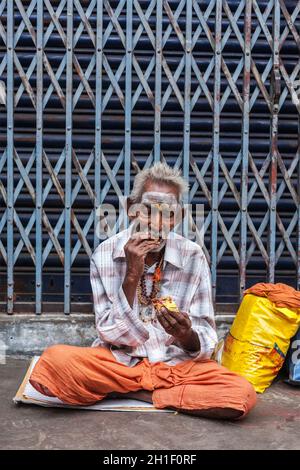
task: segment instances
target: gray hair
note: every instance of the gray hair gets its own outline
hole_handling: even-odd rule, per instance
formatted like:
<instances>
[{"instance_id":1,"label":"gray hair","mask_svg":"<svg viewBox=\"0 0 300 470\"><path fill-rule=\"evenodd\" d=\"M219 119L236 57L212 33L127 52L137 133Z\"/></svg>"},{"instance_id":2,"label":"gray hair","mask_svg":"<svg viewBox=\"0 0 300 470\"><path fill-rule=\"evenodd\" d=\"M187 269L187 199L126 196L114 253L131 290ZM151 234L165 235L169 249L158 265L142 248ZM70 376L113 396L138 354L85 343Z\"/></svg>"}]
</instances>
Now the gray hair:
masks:
<instances>
[{"instance_id":1,"label":"gray hair","mask_svg":"<svg viewBox=\"0 0 300 470\"><path fill-rule=\"evenodd\" d=\"M181 175L182 173L180 169L170 167L170 166L163 162L156 162L152 167L141 170L135 177L132 191L130 195L130 199L133 203L137 203L141 202L142 195L144 191L144 187L148 181L152 181L152 182L169 184L174 186L178 189L179 195L179 202L182 202L182 197L184 193L188 192L189 188L189 184Z\"/></svg>"}]
</instances>

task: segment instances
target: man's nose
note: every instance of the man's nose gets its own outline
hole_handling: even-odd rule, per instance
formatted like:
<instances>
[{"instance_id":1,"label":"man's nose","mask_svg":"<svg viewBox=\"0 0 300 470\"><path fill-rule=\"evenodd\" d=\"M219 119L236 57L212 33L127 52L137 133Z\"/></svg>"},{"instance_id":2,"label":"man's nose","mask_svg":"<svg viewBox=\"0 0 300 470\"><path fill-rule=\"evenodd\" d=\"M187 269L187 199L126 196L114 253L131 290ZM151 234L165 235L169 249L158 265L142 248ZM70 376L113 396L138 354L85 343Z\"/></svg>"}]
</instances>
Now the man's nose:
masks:
<instances>
[{"instance_id":1,"label":"man's nose","mask_svg":"<svg viewBox=\"0 0 300 470\"><path fill-rule=\"evenodd\" d=\"M160 211L152 211L151 217L149 218L148 225L150 229L150 226L152 230L157 233L161 233L163 224L162 219L163 219L162 214Z\"/></svg>"}]
</instances>

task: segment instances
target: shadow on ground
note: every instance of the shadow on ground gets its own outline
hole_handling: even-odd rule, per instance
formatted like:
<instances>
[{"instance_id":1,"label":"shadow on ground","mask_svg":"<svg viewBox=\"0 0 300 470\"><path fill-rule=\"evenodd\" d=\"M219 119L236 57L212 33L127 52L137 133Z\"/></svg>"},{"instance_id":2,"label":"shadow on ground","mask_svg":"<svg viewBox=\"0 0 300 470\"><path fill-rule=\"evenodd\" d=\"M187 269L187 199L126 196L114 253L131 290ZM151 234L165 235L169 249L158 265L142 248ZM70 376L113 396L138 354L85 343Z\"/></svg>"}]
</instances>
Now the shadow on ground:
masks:
<instances>
[{"instance_id":1,"label":"shadow on ground","mask_svg":"<svg viewBox=\"0 0 300 470\"><path fill-rule=\"evenodd\" d=\"M278 381L266 392L258 397L258 405L244 421L234 422L213 421L181 414L169 413L159 413L105 412L82 410L52 409L29 405L16 405L11 401L20 384L29 364L29 360L8 358L6 365L0 365L0 449L98 449L113 450L117 449L176 450L185 449L189 450L206 449L300 449L300 388L294 388Z\"/></svg>"}]
</instances>

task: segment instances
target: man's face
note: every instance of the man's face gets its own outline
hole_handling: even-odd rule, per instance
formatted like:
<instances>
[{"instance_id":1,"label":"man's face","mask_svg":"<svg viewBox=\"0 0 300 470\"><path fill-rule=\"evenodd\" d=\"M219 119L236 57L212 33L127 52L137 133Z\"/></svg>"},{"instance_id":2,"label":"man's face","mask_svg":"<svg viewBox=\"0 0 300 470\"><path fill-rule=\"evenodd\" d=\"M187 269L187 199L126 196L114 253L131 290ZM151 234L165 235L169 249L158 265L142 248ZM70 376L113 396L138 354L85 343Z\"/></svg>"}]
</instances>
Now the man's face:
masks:
<instances>
[{"instance_id":1,"label":"man's face","mask_svg":"<svg viewBox=\"0 0 300 470\"><path fill-rule=\"evenodd\" d=\"M160 251L165 245L168 234L174 227L180 211L180 206L178 203L178 190L172 185L160 184L149 182L145 186L141 202L141 203L132 207L135 221L135 230L142 231L148 233L151 238L159 238L160 242L160 246L151 251L155 252Z\"/></svg>"}]
</instances>

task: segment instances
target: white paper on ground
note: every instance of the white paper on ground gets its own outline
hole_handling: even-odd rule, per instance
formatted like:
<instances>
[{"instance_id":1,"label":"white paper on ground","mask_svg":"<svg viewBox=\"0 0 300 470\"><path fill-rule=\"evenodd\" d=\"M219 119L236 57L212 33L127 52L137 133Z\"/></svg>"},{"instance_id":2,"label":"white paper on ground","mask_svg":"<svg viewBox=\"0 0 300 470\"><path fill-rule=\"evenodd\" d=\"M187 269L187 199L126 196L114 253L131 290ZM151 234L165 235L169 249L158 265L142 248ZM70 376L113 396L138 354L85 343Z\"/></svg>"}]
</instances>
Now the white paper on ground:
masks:
<instances>
[{"instance_id":1,"label":"white paper on ground","mask_svg":"<svg viewBox=\"0 0 300 470\"><path fill-rule=\"evenodd\" d=\"M59 399L55 397L49 397L40 393L27 381L21 396L21 398L18 393L14 399L15 403L35 404L40 406L82 409L104 411L130 411L153 412L173 412L175 411L164 409L160 410L155 408L152 404L132 399L104 399L95 404L86 406L84 405L68 405L64 403ZM40 357L35 355L30 365L28 378L30 375L32 370L39 358Z\"/></svg>"}]
</instances>

